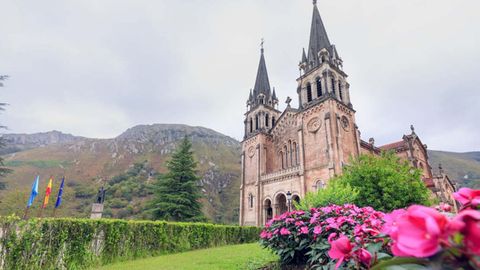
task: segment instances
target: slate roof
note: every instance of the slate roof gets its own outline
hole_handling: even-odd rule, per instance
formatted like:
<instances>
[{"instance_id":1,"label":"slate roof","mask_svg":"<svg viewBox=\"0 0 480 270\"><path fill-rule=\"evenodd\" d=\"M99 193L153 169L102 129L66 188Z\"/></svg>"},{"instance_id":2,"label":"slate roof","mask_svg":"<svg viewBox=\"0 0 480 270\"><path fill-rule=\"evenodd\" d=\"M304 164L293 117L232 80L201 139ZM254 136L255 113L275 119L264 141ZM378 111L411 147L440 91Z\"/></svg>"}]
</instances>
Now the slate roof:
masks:
<instances>
[{"instance_id":1,"label":"slate roof","mask_svg":"<svg viewBox=\"0 0 480 270\"><path fill-rule=\"evenodd\" d=\"M270 86L266 65L264 55L264 50L262 47L261 51L261 55L258 68L257 73L254 89L253 93L255 98L256 97L260 94L264 94L267 99L270 97Z\"/></svg>"},{"instance_id":2,"label":"slate roof","mask_svg":"<svg viewBox=\"0 0 480 270\"><path fill-rule=\"evenodd\" d=\"M322 20L318 9L315 0L314 2L314 7L311 26L310 39L308 50L308 60L311 61L317 62L318 54L323 48L330 49L331 45L327 35L325 27Z\"/></svg>"},{"instance_id":3,"label":"slate roof","mask_svg":"<svg viewBox=\"0 0 480 270\"><path fill-rule=\"evenodd\" d=\"M400 148L405 146L405 142L402 140L403 141L399 141L384 145L379 147L380 149L385 150L390 150Z\"/></svg>"}]
</instances>

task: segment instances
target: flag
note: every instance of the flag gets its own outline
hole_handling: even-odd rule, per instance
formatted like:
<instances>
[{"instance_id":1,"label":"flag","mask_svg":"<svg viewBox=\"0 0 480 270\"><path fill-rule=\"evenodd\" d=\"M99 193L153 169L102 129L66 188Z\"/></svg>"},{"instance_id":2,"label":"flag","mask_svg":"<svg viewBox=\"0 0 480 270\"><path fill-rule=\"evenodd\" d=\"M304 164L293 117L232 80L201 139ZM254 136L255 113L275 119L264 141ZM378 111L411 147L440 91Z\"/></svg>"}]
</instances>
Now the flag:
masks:
<instances>
[{"instance_id":1,"label":"flag","mask_svg":"<svg viewBox=\"0 0 480 270\"><path fill-rule=\"evenodd\" d=\"M55 207L56 208L57 208L61 205L63 192L65 177L63 177L62 180L58 193L56 202Z\"/></svg>"},{"instance_id":2,"label":"flag","mask_svg":"<svg viewBox=\"0 0 480 270\"><path fill-rule=\"evenodd\" d=\"M42 208L46 208L46 207L48 203L51 192L52 186L53 177L50 177L48 184L46 189L45 196Z\"/></svg>"},{"instance_id":3,"label":"flag","mask_svg":"<svg viewBox=\"0 0 480 270\"><path fill-rule=\"evenodd\" d=\"M39 177L38 174L35 178L33 185L32 183L32 187L31 194L29 200L27 204L27 208L29 208L33 203L35 198L38 194Z\"/></svg>"}]
</instances>

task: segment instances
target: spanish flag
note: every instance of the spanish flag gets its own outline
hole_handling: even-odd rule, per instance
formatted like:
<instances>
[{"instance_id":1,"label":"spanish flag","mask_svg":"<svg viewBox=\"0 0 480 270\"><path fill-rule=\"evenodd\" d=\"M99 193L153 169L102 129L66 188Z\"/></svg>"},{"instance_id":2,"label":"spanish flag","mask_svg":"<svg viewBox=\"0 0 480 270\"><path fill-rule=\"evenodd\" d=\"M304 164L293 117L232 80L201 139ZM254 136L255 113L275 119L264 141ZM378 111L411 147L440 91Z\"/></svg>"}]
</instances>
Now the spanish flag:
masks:
<instances>
[{"instance_id":1,"label":"spanish flag","mask_svg":"<svg viewBox=\"0 0 480 270\"><path fill-rule=\"evenodd\" d=\"M53 177L50 177L46 190L45 196L42 208L46 208L46 207L48 203L52 188L52 185Z\"/></svg>"}]
</instances>

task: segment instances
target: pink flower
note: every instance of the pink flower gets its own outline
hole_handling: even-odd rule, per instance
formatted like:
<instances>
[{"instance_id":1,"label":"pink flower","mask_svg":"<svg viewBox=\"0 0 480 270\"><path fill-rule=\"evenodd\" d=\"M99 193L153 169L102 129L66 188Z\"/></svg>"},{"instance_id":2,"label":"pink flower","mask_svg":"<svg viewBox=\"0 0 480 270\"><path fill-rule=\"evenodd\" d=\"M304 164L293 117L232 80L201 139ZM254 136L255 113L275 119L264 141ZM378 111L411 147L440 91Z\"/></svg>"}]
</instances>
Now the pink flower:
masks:
<instances>
[{"instance_id":1,"label":"pink flower","mask_svg":"<svg viewBox=\"0 0 480 270\"><path fill-rule=\"evenodd\" d=\"M460 231L464 236L464 243L467 250L469 252L480 256L480 212L475 210L464 210L456 217L455 217L454 221L465 223L463 227Z\"/></svg>"},{"instance_id":2,"label":"pink flower","mask_svg":"<svg viewBox=\"0 0 480 270\"><path fill-rule=\"evenodd\" d=\"M345 259L348 258L351 252L353 247L352 246L349 239L345 236L340 236L337 240L331 241L330 240L331 248L328 252L329 257L338 261L335 266L335 269L338 269Z\"/></svg>"},{"instance_id":3,"label":"pink flower","mask_svg":"<svg viewBox=\"0 0 480 270\"><path fill-rule=\"evenodd\" d=\"M471 205L474 207L478 206L480 203L480 190L475 190L468 188L462 188L457 192L453 193L454 198L464 206L468 206Z\"/></svg>"},{"instance_id":4,"label":"pink flower","mask_svg":"<svg viewBox=\"0 0 480 270\"><path fill-rule=\"evenodd\" d=\"M316 235L321 234L322 230L322 227L320 226L315 226L314 229L313 233Z\"/></svg>"},{"instance_id":5,"label":"pink flower","mask_svg":"<svg viewBox=\"0 0 480 270\"><path fill-rule=\"evenodd\" d=\"M449 220L435 209L423 206L415 205L409 207L404 215L401 216L396 220L397 228L396 232L390 234L393 241L392 251L395 256L399 256L428 257L433 255L439 251L441 241L447 240L449 231Z\"/></svg>"},{"instance_id":6,"label":"pink flower","mask_svg":"<svg viewBox=\"0 0 480 270\"><path fill-rule=\"evenodd\" d=\"M372 254L371 256L370 252L363 248L362 248L357 251L358 257L360 261L361 262L365 265L369 267L371 263L372 258Z\"/></svg>"},{"instance_id":7,"label":"pink flower","mask_svg":"<svg viewBox=\"0 0 480 270\"><path fill-rule=\"evenodd\" d=\"M260 236L262 239L266 239L267 237L267 232L264 230L263 230L260 235Z\"/></svg>"},{"instance_id":8,"label":"pink flower","mask_svg":"<svg viewBox=\"0 0 480 270\"><path fill-rule=\"evenodd\" d=\"M407 212L403 209L399 209L385 215L384 219L385 223L382 228L382 233L388 234L391 235L396 233L397 229L397 220Z\"/></svg>"},{"instance_id":9,"label":"pink flower","mask_svg":"<svg viewBox=\"0 0 480 270\"><path fill-rule=\"evenodd\" d=\"M306 226L304 226L300 228L300 234L308 234L309 232L308 227Z\"/></svg>"},{"instance_id":10,"label":"pink flower","mask_svg":"<svg viewBox=\"0 0 480 270\"><path fill-rule=\"evenodd\" d=\"M280 229L280 235L290 235L291 233L288 229L283 227L283 228Z\"/></svg>"}]
</instances>

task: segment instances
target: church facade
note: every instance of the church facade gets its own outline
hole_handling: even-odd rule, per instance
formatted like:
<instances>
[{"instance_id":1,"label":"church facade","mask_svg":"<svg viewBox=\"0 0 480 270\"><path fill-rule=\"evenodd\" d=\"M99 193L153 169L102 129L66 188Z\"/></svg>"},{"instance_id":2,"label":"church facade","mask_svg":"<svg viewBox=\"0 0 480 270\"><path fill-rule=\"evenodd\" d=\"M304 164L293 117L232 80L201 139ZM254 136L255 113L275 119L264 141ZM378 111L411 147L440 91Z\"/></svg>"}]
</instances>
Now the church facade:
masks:
<instances>
[{"instance_id":1,"label":"church facade","mask_svg":"<svg viewBox=\"0 0 480 270\"><path fill-rule=\"evenodd\" d=\"M269 81L263 47L262 48L254 88L250 90L244 124L245 134L242 142L240 202L239 221L241 225L251 225L260 226L273 217L288 210L288 199L300 201L305 194L323 188L329 179L342 173L342 168L350 159L366 153L378 155L383 150L393 150L400 156L410 161L414 167L422 169L425 183L432 191L437 192L436 182L445 198L451 198L454 187L445 175L434 176L428 161L426 147L412 129L412 133L404 136L401 141L383 146L375 146L373 138L366 142L361 139L360 132L355 120L355 111L350 98L350 86L347 80L347 74L343 71L342 60L333 44L329 40L315 0L313 12L308 50L303 50L299 67L301 72L297 82L298 109L290 106L291 99L287 97L287 107L283 112L278 110L279 100Z\"/></svg>"}]
</instances>

